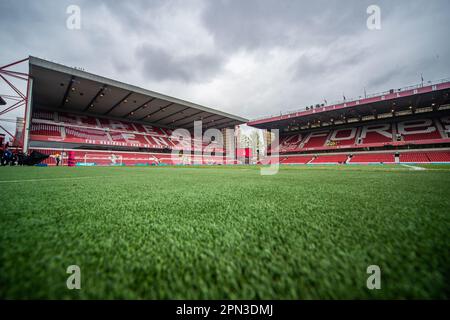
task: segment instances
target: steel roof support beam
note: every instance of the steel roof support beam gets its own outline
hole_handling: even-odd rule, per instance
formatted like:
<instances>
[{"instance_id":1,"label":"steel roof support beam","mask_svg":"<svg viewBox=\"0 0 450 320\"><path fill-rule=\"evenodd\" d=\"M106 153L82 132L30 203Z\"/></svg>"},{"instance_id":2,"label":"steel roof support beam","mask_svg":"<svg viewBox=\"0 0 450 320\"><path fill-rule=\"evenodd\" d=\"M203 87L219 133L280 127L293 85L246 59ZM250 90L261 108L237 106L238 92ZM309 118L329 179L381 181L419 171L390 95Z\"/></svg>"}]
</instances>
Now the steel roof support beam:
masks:
<instances>
[{"instance_id":1,"label":"steel roof support beam","mask_svg":"<svg viewBox=\"0 0 450 320\"><path fill-rule=\"evenodd\" d=\"M27 97L25 100L24 124L23 128L22 137L22 148L24 153L28 153L29 137L31 119L32 103L33 82L33 78L30 77L27 82Z\"/></svg>"},{"instance_id":2,"label":"steel roof support beam","mask_svg":"<svg viewBox=\"0 0 450 320\"><path fill-rule=\"evenodd\" d=\"M232 120L221 124L215 128L221 129L226 127L230 124L236 122L236 120ZM207 126L204 128L208 128L208 124ZM215 125L216 125L216 123L212 123Z\"/></svg>"},{"instance_id":3,"label":"steel roof support beam","mask_svg":"<svg viewBox=\"0 0 450 320\"><path fill-rule=\"evenodd\" d=\"M164 117L154 121L155 122L157 123L158 122L162 120L164 120L172 116L178 114L176 113L180 113L189 109L189 107L188 107L186 108L185 108L181 110L168 115Z\"/></svg>"},{"instance_id":4,"label":"steel roof support beam","mask_svg":"<svg viewBox=\"0 0 450 320\"><path fill-rule=\"evenodd\" d=\"M13 72L8 70L0 70L0 73L11 76L12 77L23 80L27 80L28 75L24 73ZM21 76L24 75L26 76ZM20 74L22 75L19 75Z\"/></svg>"},{"instance_id":5,"label":"steel roof support beam","mask_svg":"<svg viewBox=\"0 0 450 320\"><path fill-rule=\"evenodd\" d=\"M104 115L107 115L118 106L129 98L133 93L134 92L129 92L128 94L117 103L110 108L109 110L104 113Z\"/></svg>"},{"instance_id":6,"label":"steel roof support beam","mask_svg":"<svg viewBox=\"0 0 450 320\"><path fill-rule=\"evenodd\" d=\"M200 119L203 123L203 119L204 120L218 115L214 114L212 115L210 115L202 118ZM190 121L183 123L183 125L188 124L191 122L193 122L191 119ZM190 126L186 128L190 129L188 128L192 128L195 126ZM204 123L203 126L205 125Z\"/></svg>"},{"instance_id":7,"label":"steel roof support beam","mask_svg":"<svg viewBox=\"0 0 450 320\"><path fill-rule=\"evenodd\" d=\"M6 99L9 100L18 101L22 101L23 99L19 96L8 95L4 94L0 94L0 98Z\"/></svg>"},{"instance_id":8,"label":"steel roof support beam","mask_svg":"<svg viewBox=\"0 0 450 320\"><path fill-rule=\"evenodd\" d=\"M11 106L7 107L7 108L0 112L0 115L6 114L7 113L18 108L19 107L23 106L26 103L24 102L26 101L22 100L17 102Z\"/></svg>"},{"instance_id":9,"label":"steel roof support beam","mask_svg":"<svg viewBox=\"0 0 450 320\"><path fill-rule=\"evenodd\" d=\"M176 104L174 103L170 103L166 105L167 106L162 107L158 110L149 114L148 114L145 116L139 119L139 120L143 120L150 117L151 116L171 106L172 105Z\"/></svg>"},{"instance_id":10,"label":"steel roof support beam","mask_svg":"<svg viewBox=\"0 0 450 320\"><path fill-rule=\"evenodd\" d=\"M184 120L189 119L198 115L199 114L204 113L204 111L200 111L190 115L185 118L184 118L177 120L173 123L170 125L174 125L177 122ZM181 122L183 123L179 125L182 125L187 124L192 121L190 120L187 122Z\"/></svg>"},{"instance_id":11,"label":"steel roof support beam","mask_svg":"<svg viewBox=\"0 0 450 320\"><path fill-rule=\"evenodd\" d=\"M0 129L2 129L4 131L13 138L14 138L14 135L12 134L5 128L1 125L0 124Z\"/></svg>"},{"instance_id":12,"label":"steel roof support beam","mask_svg":"<svg viewBox=\"0 0 450 320\"><path fill-rule=\"evenodd\" d=\"M74 76L71 76L71 78L67 87L59 108L63 108L68 98L68 96L72 87L72 85L74 81Z\"/></svg>"},{"instance_id":13,"label":"steel roof support beam","mask_svg":"<svg viewBox=\"0 0 450 320\"><path fill-rule=\"evenodd\" d=\"M150 103L156 99L156 98L152 97L154 98L152 98L144 103L138 107L129 112L129 113L125 115L127 117L131 115L135 112L142 108L143 108Z\"/></svg>"},{"instance_id":14,"label":"steel roof support beam","mask_svg":"<svg viewBox=\"0 0 450 320\"><path fill-rule=\"evenodd\" d=\"M202 127L205 127L210 124L217 124L218 121L220 125L220 122L224 120L228 120L229 122L229 118L221 118L221 119L209 121L210 122L206 122L202 124ZM210 116L209 116L201 120L215 116L217 115L212 115ZM195 126L190 126L187 128L192 128ZM233 121L235 121L234 119Z\"/></svg>"},{"instance_id":15,"label":"steel roof support beam","mask_svg":"<svg viewBox=\"0 0 450 320\"><path fill-rule=\"evenodd\" d=\"M0 70L2 70L10 67L21 63L29 60L29 58L27 58L14 62L11 63L3 66L1 68L0 66Z\"/></svg>"},{"instance_id":16,"label":"steel roof support beam","mask_svg":"<svg viewBox=\"0 0 450 320\"><path fill-rule=\"evenodd\" d=\"M26 97L26 95L22 94L19 89L18 89L9 81L2 75L0 73L0 77L15 91L22 99L25 99Z\"/></svg>"},{"instance_id":17,"label":"steel roof support beam","mask_svg":"<svg viewBox=\"0 0 450 320\"><path fill-rule=\"evenodd\" d=\"M90 107L91 109L91 105L92 107L94 103L97 99L107 87L106 85L103 85L101 88L91 100L87 106L83 109L83 112L86 112Z\"/></svg>"},{"instance_id":18,"label":"steel roof support beam","mask_svg":"<svg viewBox=\"0 0 450 320\"><path fill-rule=\"evenodd\" d=\"M4 110L0 112L0 115L3 115L25 105L25 119L24 130L21 141L15 141L17 138L2 126L0 128L13 138L14 142L18 142L23 148L25 141L26 137L26 133L25 128L27 124L27 110L29 105L31 105L31 94L30 85L31 79L29 74L15 71L7 69L29 60L29 57L21 60L14 62L8 64L0 67L0 78L19 96L7 95L1 95L7 99L15 101L15 103L10 106L7 106ZM25 94L10 82L6 77L10 77L27 82L27 88Z\"/></svg>"}]
</instances>

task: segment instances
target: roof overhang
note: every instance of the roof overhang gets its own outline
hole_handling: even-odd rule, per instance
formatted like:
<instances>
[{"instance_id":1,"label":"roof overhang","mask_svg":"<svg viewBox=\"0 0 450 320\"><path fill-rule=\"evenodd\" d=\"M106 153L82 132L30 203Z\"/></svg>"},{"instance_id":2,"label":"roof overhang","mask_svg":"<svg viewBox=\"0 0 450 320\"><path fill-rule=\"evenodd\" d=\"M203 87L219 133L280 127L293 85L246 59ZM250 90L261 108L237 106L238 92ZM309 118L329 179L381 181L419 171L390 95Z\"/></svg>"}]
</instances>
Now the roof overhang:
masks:
<instances>
[{"instance_id":1,"label":"roof overhang","mask_svg":"<svg viewBox=\"0 0 450 320\"><path fill-rule=\"evenodd\" d=\"M410 109L422 107L433 107L450 103L450 82L446 81L441 83L409 89L410 90L396 91L392 90L386 93L367 98L325 106L312 107L307 110L303 110L291 113L249 121L247 125L262 129L283 129L289 126L302 126L317 122L328 122L332 119L337 120L337 119L356 118L392 112L397 113Z\"/></svg>"},{"instance_id":2,"label":"roof overhang","mask_svg":"<svg viewBox=\"0 0 450 320\"><path fill-rule=\"evenodd\" d=\"M203 128L215 128L219 129L233 127L247 122L247 119L214 109L128 84L93 74L77 68L73 68L38 58L30 56L29 61L30 74L33 80L33 106L37 108L48 108L66 112L86 113L100 116L120 119L130 121L142 122L172 128L179 128L192 129L195 121L203 121Z\"/></svg>"}]
</instances>

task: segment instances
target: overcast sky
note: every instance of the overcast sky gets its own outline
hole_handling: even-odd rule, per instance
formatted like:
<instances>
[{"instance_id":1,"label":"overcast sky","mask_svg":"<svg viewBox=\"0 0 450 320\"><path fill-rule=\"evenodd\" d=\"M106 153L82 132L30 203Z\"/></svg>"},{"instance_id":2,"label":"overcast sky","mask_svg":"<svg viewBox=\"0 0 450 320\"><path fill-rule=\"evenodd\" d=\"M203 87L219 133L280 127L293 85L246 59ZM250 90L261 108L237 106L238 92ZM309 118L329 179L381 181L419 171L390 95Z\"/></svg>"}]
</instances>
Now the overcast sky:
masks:
<instances>
[{"instance_id":1,"label":"overcast sky","mask_svg":"<svg viewBox=\"0 0 450 320\"><path fill-rule=\"evenodd\" d=\"M343 93L348 98L363 95L364 87L370 93L419 83L421 72L426 81L450 77L449 11L450 1L375 1L344 1L229 0L131 1L50 1L0 0L0 65L31 55L72 66L82 67L87 71L239 115L250 119L294 109L307 105L342 99ZM81 30L71 30L66 27L67 7L73 3L81 8ZM368 5L377 4L381 10L381 30L369 30L366 25Z\"/></svg>"}]
</instances>

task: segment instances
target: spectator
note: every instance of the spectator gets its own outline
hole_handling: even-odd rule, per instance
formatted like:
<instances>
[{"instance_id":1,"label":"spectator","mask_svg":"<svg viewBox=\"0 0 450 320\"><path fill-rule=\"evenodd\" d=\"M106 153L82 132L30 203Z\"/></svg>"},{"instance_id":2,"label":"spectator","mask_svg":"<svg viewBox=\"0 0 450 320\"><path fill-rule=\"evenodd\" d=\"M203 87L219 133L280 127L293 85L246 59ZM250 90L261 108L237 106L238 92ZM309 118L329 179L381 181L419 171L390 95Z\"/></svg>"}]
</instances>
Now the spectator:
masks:
<instances>
[{"instance_id":1,"label":"spectator","mask_svg":"<svg viewBox=\"0 0 450 320\"><path fill-rule=\"evenodd\" d=\"M57 166L59 166L61 159L61 155L59 153L55 154L56 167Z\"/></svg>"},{"instance_id":2,"label":"spectator","mask_svg":"<svg viewBox=\"0 0 450 320\"><path fill-rule=\"evenodd\" d=\"M5 149L3 153L3 155L1 159L1 164L2 166L7 165L12 161L13 154L12 153L8 148L9 147L5 147Z\"/></svg>"}]
</instances>

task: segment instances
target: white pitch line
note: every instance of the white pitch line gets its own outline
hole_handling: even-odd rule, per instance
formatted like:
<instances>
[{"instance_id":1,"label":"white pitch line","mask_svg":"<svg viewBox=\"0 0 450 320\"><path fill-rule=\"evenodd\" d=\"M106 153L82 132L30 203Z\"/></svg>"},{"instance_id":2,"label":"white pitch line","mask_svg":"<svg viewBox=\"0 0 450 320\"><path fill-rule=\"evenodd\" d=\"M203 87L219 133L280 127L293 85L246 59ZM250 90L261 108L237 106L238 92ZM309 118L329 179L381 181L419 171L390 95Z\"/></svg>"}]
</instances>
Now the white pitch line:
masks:
<instances>
[{"instance_id":1,"label":"white pitch line","mask_svg":"<svg viewBox=\"0 0 450 320\"><path fill-rule=\"evenodd\" d=\"M75 180L86 179L99 178L118 177L123 175L111 175L107 176L93 176L77 177L73 177L53 178L49 178L35 179L31 179L11 180L0 180L0 183L11 183L28 182L47 181L69 180Z\"/></svg>"},{"instance_id":2,"label":"white pitch line","mask_svg":"<svg viewBox=\"0 0 450 320\"><path fill-rule=\"evenodd\" d=\"M401 165L409 168L413 170L428 170L425 168L416 166L404 164L401 164Z\"/></svg>"}]
</instances>

